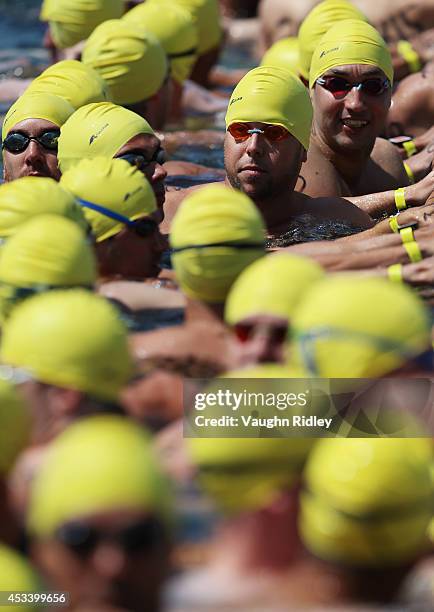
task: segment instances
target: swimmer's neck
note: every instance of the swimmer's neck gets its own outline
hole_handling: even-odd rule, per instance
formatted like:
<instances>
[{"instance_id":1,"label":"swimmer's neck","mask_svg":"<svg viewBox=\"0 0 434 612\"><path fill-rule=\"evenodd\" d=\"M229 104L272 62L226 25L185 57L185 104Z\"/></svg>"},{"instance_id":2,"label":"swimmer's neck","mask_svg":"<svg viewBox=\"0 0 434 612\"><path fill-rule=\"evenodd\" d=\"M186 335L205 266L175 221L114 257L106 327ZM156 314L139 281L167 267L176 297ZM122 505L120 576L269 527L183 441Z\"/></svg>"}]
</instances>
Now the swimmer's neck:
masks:
<instances>
[{"instance_id":1,"label":"swimmer's neck","mask_svg":"<svg viewBox=\"0 0 434 612\"><path fill-rule=\"evenodd\" d=\"M346 151L333 149L327 141L323 134L317 129L313 129L310 142L310 149L316 151L329 161L330 161L342 179L343 178L350 188L358 183L368 163L375 144L375 138L372 144L356 150L352 150L350 154Z\"/></svg>"},{"instance_id":2,"label":"swimmer's neck","mask_svg":"<svg viewBox=\"0 0 434 612\"><path fill-rule=\"evenodd\" d=\"M217 303L213 304L204 302L190 298L187 298L185 313L185 322L186 324L202 322L217 323L222 326L224 319L224 303Z\"/></svg>"},{"instance_id":3,"label":"swimmer's neck","mask_svg":"<svg viewBox=\"0 0 434 612\"><path fill-rule=\"evenodd\" d=\"M298 562L302 554L302 548L296 526L298 488L294 487L292 491L282 493L276 497L275 501L267 506L257 510L241 512L238 516L228 518L220 524L213 540L211 550L211 561L214 566L229 567L233 570L233 574L241 575L255 572L259 570L271 572L281 572Z\"/></svg>"}]
</instances>

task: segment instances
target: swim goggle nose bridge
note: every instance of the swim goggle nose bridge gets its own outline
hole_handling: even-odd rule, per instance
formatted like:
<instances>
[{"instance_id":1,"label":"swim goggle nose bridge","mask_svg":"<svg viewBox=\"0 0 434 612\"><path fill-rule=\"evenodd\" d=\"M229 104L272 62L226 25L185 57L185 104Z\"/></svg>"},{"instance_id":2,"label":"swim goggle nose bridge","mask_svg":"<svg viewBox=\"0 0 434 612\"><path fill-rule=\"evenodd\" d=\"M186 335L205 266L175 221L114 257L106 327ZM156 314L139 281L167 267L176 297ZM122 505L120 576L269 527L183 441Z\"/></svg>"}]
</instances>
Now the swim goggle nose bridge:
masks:
<instances>
[{"instance_id":1,"label":"swim goggle nose bridge","mask_svg":"<svg viewBox=\"0 0 434 612\"><path fill-rule=\"evenodd\" d=\"M241 142L245 141L255 134L262 135L270 142L277 142L285 139L289 137L289 133L287 129L280 125L271 125L273 124L266 125L262 128L258 128L250 127L248 123L236 122L228 126L227 130L236 141Z\"/></svg>"}]
</instances>

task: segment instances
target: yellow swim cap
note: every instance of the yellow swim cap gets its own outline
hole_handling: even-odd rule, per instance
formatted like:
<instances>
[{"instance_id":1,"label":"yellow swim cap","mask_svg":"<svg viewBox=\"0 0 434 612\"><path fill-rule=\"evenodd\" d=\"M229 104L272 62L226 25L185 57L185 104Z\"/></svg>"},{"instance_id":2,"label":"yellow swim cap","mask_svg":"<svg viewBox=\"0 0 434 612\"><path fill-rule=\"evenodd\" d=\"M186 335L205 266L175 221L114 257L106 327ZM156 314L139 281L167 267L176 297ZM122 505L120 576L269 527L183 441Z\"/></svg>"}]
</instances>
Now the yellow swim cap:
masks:
<instances>
[{"instance_id":1,"label":"yellow swim cap","mask_svg":"<svg viewBox=\"0 0 434 612\"><path fill-rule=\"evenodd\" d=\"M176 81L182 84L190 75L197 58L198 40L198 34L196 25L190 13L175 4L167 6L165 11L164 3L160 2L156 3L148 2L138 5L126 13L124 20L131 22L155 35L163 47L169 59L171 70L171 74ZM161 18L164 11L164 19Z\"/></svg>"},{"instance_id":2,"label":"yellow swim cap","mask_svg":"<svg viewBox=\"0 0 434 612\"><path fill-rule=\"evenodd\" d=\"M44 0L42 5L41 14L41 20L50 22L50 29L53 40L55 44L58 48L65 48L70 47L81 41L86 39L99 24L109 19L116 19L121 17L124 11L124 0Z\"/></svg>"},{"instance_id":3,"label":"yellow swim cap","mask_svg":"<svg viewBox=\"0 0 434 612\"><path fill-rule=\"evenodd\" d=\"M309 79L310 68L313 54L322 37L326 34L328 30L338 22L350 19L356 19L367 22L367 18L350 2L346 0L324 0L313 8L301 24L298 35L300 56L300 60L299 71L306 81Z\"/></svg>"},{"instance_id":4,"label":"yellow swim cap","mask_svg":"<svg viewBox=\"0 0 434 612\"><path fill-rule=\"evenodd\" d=\"M81 420L71 426L56 439L49 448L47 459L35 477L29 506L28 525L31 532L40 538L50 537L65 522L95 513L126 509L142 510L153 514L171 525L171 496L167 481L160 471L153 452L151 440L143 428L120 416L93 416Z\"/></svg>"},{"instance_id":5,"label":"yellow swim cap","mask_svg":"<svg viewBox=\"0 0 434 612\"><path fill-rule=\"evenodd\" d=\"M218 303L224 301L234 281L243 269L264 254L265 227L261 216L254 204L245 194L221 185L211 185L194 192L184 200L175 217L171 229L170 242L174 252L172 259L178 281L185 294L190 297L212 303Z\"/></svg>"},{"instance_id":6,"label":"yellow swim cap","mask_svg":"<svg viewBox=\"0 0 434 612\"><path fill-rule=\"evenodd\" d=\"M8 380L8 372L1 368L0 371L0 477L6 475L12 466L20 452L25 448L30 441L31 425L30 411L22 399L18 394L12 382L13 378L12 370Z\"/></svg>"},{"instance_id":7,"label":"yellow swim cap","mask_svg":"<svg viewBox=\"0 0 434 612\"><path fill-rule=\"evenodd\" d=\"M287 37L276 42L266 51L261 61L261 66L275 66L290 70L296 74L299 74L299 45L297 37Z\"/></svg>"},{"instance_id":8,"label":"yellow swim cap","mask_svg":"<svg viewBox=\"0 0 434 612\"><path fill-rule=\"evenodd\" d=\"M57 215L38 215L23 224L1 249L0 254L0 311L2 315L7 316L11 307L15 305L20 298L16 289L43 290L58 287L63 288L77 286L92 288L97 278L96 261L92 246L76 223Z\"/></svg>"},{"instance_id":9,"label":"yellow swim cap","mask_svg":"<svg viewBox=\"0 0 434 612\"><path fill-rule=\"evenodd\" d=\"M93 68L100 74L107 84L111 99L118 104L125 105L137 103L148 99L155 95L161 88L168 74L168 61L162 46L154 35L149 33L132 23L122 20L111 20L99 25L87 41L82 54L82 61Z\"/></svg>"},{"instance_id":10,"label":"yellow swim cap","mask_svg":"<svg viewBox=\"0 0 434 612\"><path fill-rule=\"evenodd\" d=\"M429 439L378 438L374 439L323 439L318 442L309 459L306 469L306 490L301 497L300 531L305 544L315 555L323 559L358 567L387 567L413 561L427 548L428 541L426 533L432 511L432 499L433 489L430 477L430 463L432 459L432 451Z\"/></svg>"},{"instance_id":11,"label":"yellow swim cap","mask_svg":"<svg viewBox=\"0 0 434 612\"><path fill-rule=\"evenodd\" d=\"M60 169L64 172L84 158L92 158L100 156L112 157L131 139L140 134L156 135L147 121L135 113L120 106L106 102L86 105L77 110L62 127L58 143L58 157Z\"/></svg>"},{"instance_id":12,"label":"yellow swim cap","mask_svg":"<svg viewBox=\"0 0 434 612\"><path fill-rule=\"evenodd\" d=\"M316 284L304 297L297 309L292 320L294 339L291 348L291 365L305 368L310 373L320 377L365 378L385 376L430 348L430 322L425 306L417 296L407 288L379 278L361 278L348 274L343 277L326 279Z\"/></svg>"},{"instance_id":13,"label":"yellow swim cap","mask_svg":"<svg viewBox=\"0 0 434 612\"><path fill-rule=\"evenodd\" d=\"M308 92L296 75L285 69L275 66L261 66L250 71L240 81L231 95L226 116L226 128L236 122L261 122L285 127L302 145L307 150L309 146L310 135L313 111Z\"/></svg>"},{"instance_id":14,"label":"yellow swim cap","mask_svg":"<svg viewBox=\"0 0 434 612\"><path fill-rule=\"evenodd\" d=\"M202 55L219 46L223 33L220 21L219 5L218 0L168 0L166 1L186 9L190 13L195 20L197 25L199 38L198 43L198 54ZM152 3L161 6L162 4L161 0L147 0L147 3ZM171 9L167 7L167 13Z\"/></svg>"},{"instance_id":15,"label":"yellow swim cap","mask_svg":"<svg viewBox=\"0 0 434 612\"><path fill-rule=\"evenodd\" d=\"M36 573L26 558L13 549L8 547L0 543L0 589L5 592L29 592L36 593L41 592L44 588ZM40 612L41 608L40 605L26 605L27 612ZM16 612L18 605L2 605L4 612Z\"/></svg>"},{"instance_id":16,"label":"yellow swim cap","mask_svg":"<svg viewBox=\"0 0 434 612\"><path fill-rule=\"evenodd\" d=\"M55 126L59 127L73 114L74 110L71 104L61 97L48 93L26 92L10 107L3 122L2 131L2 139L4 140L13 127L25 120L30 119L43 119L52 122Z\"/></svg>"},{"instance_id":17,"label":"yellow swim cap","mask_svg":"<svg viewBox=\"0 0 434 612\"><path fill-rule=\"evenodd\" d=\"M102 298L84 289L71 289L63 291L50 291L29 298L16 307L4 326L0 352L3 363L23 368L39 380L48 384L79 390L101 400L116 401L121 388L127 383L132 374L132 363L127 344L127 332L118 315L116 309Z\"/></svg>"},{"instance_id":18,"label":"yellow swim cap","mask_svg":"<svg viewBox=\"0 0 434 612\"><path fill-rule=\"evenodd\" d=\"M152 188L143 173L124 160L99 157L94 159L85 159L69 170L62 176L61 185L72 193L77 198L104 208L126 217L130 220L135 220L151 213L156 210L156 200ZM82 203L84 213L98 242L105 240L125 229L125 225L103 213L90 208L84 203Z\"/></svg>"},{"instance_id":19,"label":"yellow swim cap","mask_svg":"<svg viewBox=\"0 0 434 612\"><path fill-rule=\"evenodd\" d=\"M375 28L361 20L346 20L338 23L330 29L320 41L313 53L309 81L310 88L314 86L317 79L328 70L338 66L357 64L376 66L382 70L391 83L393 83L393 67L390 53L386 43Z\"/></svg>"},{"instance_id":20,"label":"yellow swim cap","mask_svg":"<svg viewBox=\"0 0 434 612\"><path fill-rule=\"evenodd\" d=\"M188 449L194 464L199 468L199 482L220 508L226 513L233 514L255 510L269 505L282 490L289 490L296 482L301 474L303 466L314 440L297 438L292 439L272 438L206 438L207 432L216 431L201 426L203 437L187 438ZM227 373L223 378L261 379L266 378L291 378L292 374L288 367L274 364L265 364L259 366ZM222 388L224 381L217 380L205 391L209 393ZM251 385L248 390L259 390Z\"/></svg>"},{"instance_id":21,"label":"yellow swim cap","mask_svg":"<svg viewBox=\"0 0 434 612\"><path fill-rule=\"evenodd\" d=\"M314 283L323 278L324 274L322 268L310 259L282 253L263 257L242 271L234 283L226 301L225 320L230 325L234 325L248 317L259 314L270 314L289 320L298 304L306 292Z\"/></svg>"},{"instance_id":22,"label":"yellow swim cap","mask_svg":"<svg viewBox=\"0 0 434 612\"><path fill-rule=\"evenodd\" d=\"M37 177L25 177L0 185L0 237L4 238L12 235L18 230L19 226L32 217L42 214L59 215L70 219L79 225L84 232L88 232L88 224L82 211L76 202L75 198L51 178Z\"/></svg>"},{"instance_id":23,"label":"yellow swim cap","mask_svg":"<svg viewBox=\"0 0 434 612\"><path fill-rule=\"evenodd\" d=\"M106 101L109 100L107 85L100 75L94 70L80 61L72 60L65 60L57 63L46 69L40 76L33 80L26 92L39 93L49 93L65 99L76 109L87 104Z\"/></svg>"}]
</instances>

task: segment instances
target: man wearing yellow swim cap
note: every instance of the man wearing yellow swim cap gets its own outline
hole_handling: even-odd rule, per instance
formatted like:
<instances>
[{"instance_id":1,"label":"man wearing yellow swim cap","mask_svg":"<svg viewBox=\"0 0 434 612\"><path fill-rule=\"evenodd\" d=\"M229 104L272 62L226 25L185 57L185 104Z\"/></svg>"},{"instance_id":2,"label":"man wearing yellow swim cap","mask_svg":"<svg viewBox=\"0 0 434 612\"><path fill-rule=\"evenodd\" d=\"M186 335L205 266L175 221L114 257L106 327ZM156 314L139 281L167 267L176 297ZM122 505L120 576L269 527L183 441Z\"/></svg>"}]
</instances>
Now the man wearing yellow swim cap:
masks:
<instances>
[{"instance_id":1,"label":"man wearing yellow swim cap","mask_svg":"<svg viewBox=\"0 0 434 612\"><path fill-rule=\"evenodd\" d=\"M265 219L269 235L276 237L288 231L291 220L302 214L318 218L344 221L363 230L372 225L371 219L356 207L338 199L315 200L293 191L309 145L311 125L312 109L307 91L295 74L276 66L264 66L251 70L238 84L231 96L226 116L226 132L224 150L227 181L231 186L244 192L253 200Z\"/></svg>"},{"instance_id":2,"label":"man wearing yellow swim cap","mask_svg":"<svg viewBox=\"0 0 434 612\"><path fill-rule=\"evenodd\" d=\"M36 443L45 443L56 436L72 422L81 416L98 412L122 413L118 402L121 389L127 384L133 373L133 369L127 342L127 332L116 309L104 299L87 290L72 288L68 290L53 290L30 297L15 307L2 329L1 361L22 384L20 386L32 410L33 420L33 438Z\"/></svg>"},{"instance_id":3,"label":"man wearing yellow swim cap","mask_svg":"<svg viewBox=\"0 0 434 612\"><path fill-rule=\"evenodd\" d=\"M169 483L160 468L148 432L125 418L111 415L82 418L70 427L47 448L46 459L32 483L27 522L33 556L37 565L49 581L51 588L68 593L68 610L154 612L162 610L162 591L169 574L169 557L173 538L172 497Z\"/></svg>"},{"instance_id":4,"label":"man wearing yellow swim cap","mask_svg":"<svg viewBox=\"0 0 434 612\"><path fill-rule=\"evenodd\" d=\"M92 159L96 157L122 158L140 169L150 182L157 200L157 204L161 208L165 199L165 191L164 180L167 174L162 165L165 159L164 152L161 146L161 142L147 121L136 113L115 104L107 102L86 105L77 110L64 125L59 140L59 165L63 174L83 159Z\"/></svg>"},{"instance_id":5,"label":"man wearing yellow swim cap","mask_svg":"<svg viewBox=\"0 0 434 612\"><path fill-rule=\"evenodd\" d=\"M146 119L157 129L163 129L170 107L171 93L168 57L162 45L155 36L134 22L122 19L106 21L98 26L86 42L82 56L83 62L97 71L107 84L110 97L114 103L127 107Z\"/></svg>"},{"instance_id":6,"label":"man wearing yellow swim cap","mask_svg":"<svg viewBox=\"0 0 434 612\"><path fill-rule=\"evenodd\" d=\"M29 93L21 96L10 108L3 122L2 133L3 171L5 182L12 181L18 178L27 176L50 177L57 180L61 177L57 162L57 143L60 133L60 127L74 111L72 105L64 99L53 94L39 93Z\"/></svg>"},{"instance_id":7,"label":"man wearing yellow swim cap","mask_svg":"<svg viewBox=\"0 0 434 612\"><path fill-rule=\"evenodd\" d=\"M391 215L395 210L396 189L404 188L406 206L422 206L433 189L433 173L417 184L409 186L409 181L397 148L379 136L383 132L391 102L391 88L393 81L393 71L390 54L384 41L374 28L361 20L345 20L336 24L323 36L313 54L310 75L311 98L314 110L312 136L307 160L296 188L313 197L323 195L348 197L355 204L377 219L385 212Z\"/></svg>"}]
</instances>

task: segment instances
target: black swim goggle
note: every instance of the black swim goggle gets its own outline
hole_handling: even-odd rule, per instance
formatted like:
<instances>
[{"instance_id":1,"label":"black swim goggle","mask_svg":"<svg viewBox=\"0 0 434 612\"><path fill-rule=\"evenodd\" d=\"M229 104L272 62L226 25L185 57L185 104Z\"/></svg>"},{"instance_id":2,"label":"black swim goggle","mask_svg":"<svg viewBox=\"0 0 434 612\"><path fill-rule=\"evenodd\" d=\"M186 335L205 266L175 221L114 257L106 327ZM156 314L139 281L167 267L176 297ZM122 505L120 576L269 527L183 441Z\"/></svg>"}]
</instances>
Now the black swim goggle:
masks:
<instances>
[{"instance_id":1,"label":"black swim goggle","mask_svg":"<svg viewBox=\"0 0 434 612\"><path fill-rule=\"evenodd\" d=\"M127 217L121 214L111 210L105 207L80 198L77 198L78 203L83 207L94 211L123 224L133 231L141 237L148 237L158 230L158 223L153 219L149 217L135 220L131 220Z\"/></svg>"},{"instance_id":2,"label":"black swim goggle","mask_svg":"<svg viewBox=\"0 0 434 612\"><path fill-rule=\"evenodd\" d=\"M4 149L11 153L20 153L26 150L32 140L34 140L44 148L50 151L57 151L58 147L58 141L60 134L60 130L47 130L38 136L32 137L26 135L19 132L10 132L2 143L2 149Z\"/></svg>"}]
</instances>

